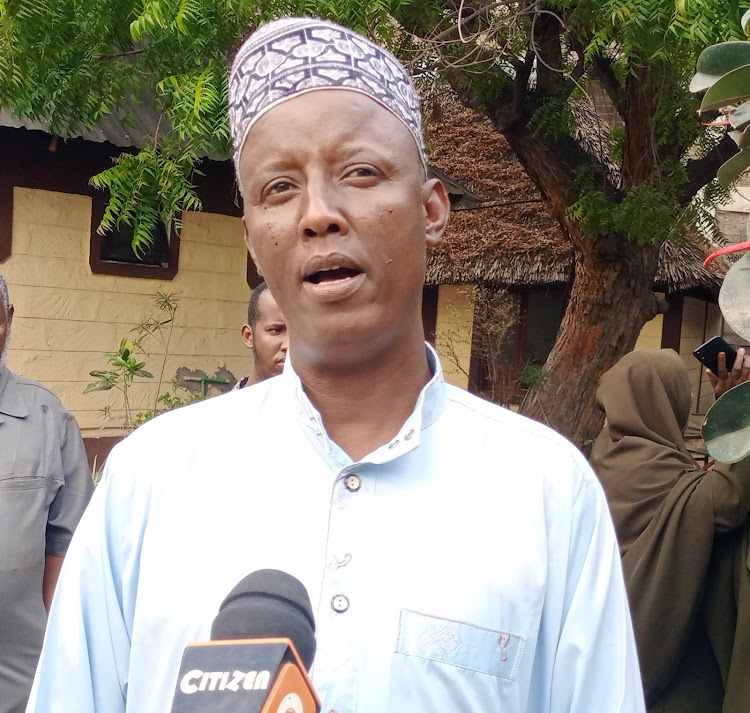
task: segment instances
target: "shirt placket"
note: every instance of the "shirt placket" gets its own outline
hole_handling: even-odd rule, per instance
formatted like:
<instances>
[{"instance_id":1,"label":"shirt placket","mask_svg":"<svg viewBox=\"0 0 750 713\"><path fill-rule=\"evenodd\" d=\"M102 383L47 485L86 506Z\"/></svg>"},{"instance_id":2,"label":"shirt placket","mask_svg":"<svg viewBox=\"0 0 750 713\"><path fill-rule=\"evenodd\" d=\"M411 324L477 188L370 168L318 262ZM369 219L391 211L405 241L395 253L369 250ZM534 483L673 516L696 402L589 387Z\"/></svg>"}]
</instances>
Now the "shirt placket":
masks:
<instances>
[{"instance_id":1,"label":"shirt placket","mask_svg":"<svg viewBox=\"0 0 750 713\"><path fill-rule=\"evenodd\" d=\"M352 465L341 471L333 486L326 555L318 614L318 641L326 651L325 661L316 660L315 677L325 681L328 689L326 713L354 713L357 702L357 683L361 670L363 638L362 633L362 603L360 595L362 576L361 570L363 554L361 543L361 524L366 520L365 513L373 488L372 478L365 474L363 466Z\"/></svg>"}]
</instances>

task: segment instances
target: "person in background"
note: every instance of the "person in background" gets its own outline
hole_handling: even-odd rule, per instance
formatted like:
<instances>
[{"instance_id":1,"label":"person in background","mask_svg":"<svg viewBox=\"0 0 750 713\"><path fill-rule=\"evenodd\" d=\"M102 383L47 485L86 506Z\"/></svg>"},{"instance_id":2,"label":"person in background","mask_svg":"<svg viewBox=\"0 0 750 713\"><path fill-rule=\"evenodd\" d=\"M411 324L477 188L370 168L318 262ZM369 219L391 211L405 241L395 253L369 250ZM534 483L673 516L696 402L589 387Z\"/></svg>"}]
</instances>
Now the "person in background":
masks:
<instances>
[{"instance_id":1,"label":"person in background","mask_svg":"<svg viewBox=\"0 0 750 713\"><path fill-rule=\"evenodd\" d=\"M259 27L237 53L229 83L230 117L248 248L287 320L290 356L281 376L233 393L165 414L141 427L112 450L102 481L74 539L51 616L28 713L163 713L169 709L185 644L210 638L211 623L224 596L248 573L269 567L298 577L314 601L317 645L312 678L327 713L449 713L641 713L644 709L635 645L615 535L602 489L579 450L552 430L445 383L437 354L425 341L421 307L427 247L438 243L446 227L450 205L444 184L428 175L418 95L406 70L390 53L352 30L315 18L284 18Z\"/></svg>"},{"instance_id":2,"label":"person in background","mask_svg":"<svg viewBox=\"0 0 750 713\"><path fill-rule=\"evenodd\" d=\"M750 706L750 572L747 567L750 497L750 457L732 465L716 462L707 469L698 468L689 453L682 435L692 408L689 374L681 357L671 349L632 351L602 376L596 396L607 422L593 445L590 462L603 485L617 531L635 630L647 704L653 713L740 713ZM732 379L733 385L748 380L742 349ZM717 394L725 392L729 378L726 371L713 380Z\"/></svg>"},{"instance_id":3,"label":"person in background","mask_svg":"<svg viewBox=\"0 0 750 713\"><path fill-rule=\"evenodd\" d=\"M242 340L253 353L253 372L237 382L233 389L240 389L259 382L281 373L286 359L288 344L288 338L286 322L282 313L268 287L264 280L253 291L248 307L248 322L241 327Z\"/></svg>"},{"instance_id":4,"label":"person in background","mask_svg":"<svg viewBox=\"0 0 750 713\"><path fill-rule=\"evenodd\" d=\"M47 615L65 554L75 528L91 496L93 485L84 445L75 419L62 405L58 398L42 385L12 373L6 364L14 308L9 299L7 283L0 274L0 713L22 713L25 709L42 644Z\"/></svg>"}]
</instances>

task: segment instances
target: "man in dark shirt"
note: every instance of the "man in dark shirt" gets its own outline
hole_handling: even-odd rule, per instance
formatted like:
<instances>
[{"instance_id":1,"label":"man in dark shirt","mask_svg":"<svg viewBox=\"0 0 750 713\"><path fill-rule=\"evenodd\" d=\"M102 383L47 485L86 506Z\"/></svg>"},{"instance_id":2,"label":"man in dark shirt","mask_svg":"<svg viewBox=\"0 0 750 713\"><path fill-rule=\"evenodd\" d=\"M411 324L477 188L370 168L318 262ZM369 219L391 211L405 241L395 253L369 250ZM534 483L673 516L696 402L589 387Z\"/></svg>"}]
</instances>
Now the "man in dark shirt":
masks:
<instances>
[{"instance_id":1,"label":"man in dark shirt","mask_svg":"<svg viewBox=\"0 0 750 713\"><path fill-rule=\"evenodd\" d=\"M253 291L248 307L248 323L244 325L241 330L243 341L253 353L253 373L242 378L234 388L240 389L280 374L286 359L288 340L286 321L279 307L265 282L261 282Z\"/></svg>"},{"instance_id":2,"label":"man in dark shirt","mask_svg":"<svg viewBox=\"0 0 750 713\"><path fill-rule=\"evenodd\" d=\"M4 278L0 274L0 713L22 713L25 708L43 639L46 617L65 554L74 530L92 493L93 484L81 435L75 419L54 395L42 385L11 373L5 364L13 312Z\"/></svg>"}]
</instances>

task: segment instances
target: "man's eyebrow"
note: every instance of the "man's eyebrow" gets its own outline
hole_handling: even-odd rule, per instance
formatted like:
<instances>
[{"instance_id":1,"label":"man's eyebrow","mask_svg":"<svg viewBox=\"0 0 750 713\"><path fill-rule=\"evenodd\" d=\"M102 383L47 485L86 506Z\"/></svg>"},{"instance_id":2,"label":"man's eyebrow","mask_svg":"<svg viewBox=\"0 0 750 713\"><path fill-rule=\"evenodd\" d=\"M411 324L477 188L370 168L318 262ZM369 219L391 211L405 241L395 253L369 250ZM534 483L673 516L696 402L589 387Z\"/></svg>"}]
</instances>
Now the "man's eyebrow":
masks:
<instances>
[{"instance_id":1,"label":"man's eyebrow","mask_svg":"<svg viewBox=\"0 0 750 713\"><path fill-rule=\"evenodd\" d=\"M278 159L280 160L271 161L267 163L262 163L257 167L259 171L267 172L271 173L282 172L289 169L291 161L286 160Z\"/></svg>"},{"instance_id":2,"label":"man's eyebrow","mask_svg":"<svg viewBox=\"0 0 750 713\"><path fill-rule=\"evenodd\" d=\"M382 152L378 150L378 148L374 146L370 146L359 144L348 146L339 150L339 157L344 160L348 159L358 154L366 152L374 153L379 156L382 156Z\"/></svg>"}]
</instances>

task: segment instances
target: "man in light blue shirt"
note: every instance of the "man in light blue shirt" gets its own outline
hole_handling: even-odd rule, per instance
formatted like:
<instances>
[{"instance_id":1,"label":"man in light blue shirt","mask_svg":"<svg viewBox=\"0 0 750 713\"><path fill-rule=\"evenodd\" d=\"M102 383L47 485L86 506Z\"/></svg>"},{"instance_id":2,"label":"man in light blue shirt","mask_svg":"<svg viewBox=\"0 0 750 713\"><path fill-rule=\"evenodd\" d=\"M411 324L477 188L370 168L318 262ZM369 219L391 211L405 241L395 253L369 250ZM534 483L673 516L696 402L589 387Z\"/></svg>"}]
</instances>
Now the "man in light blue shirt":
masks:
<instances>
[{"instance_id":1,"label":"man in light blue shirt","mask_svg":"<svg viewBox=\"0 0 750 713\"><path fill-rule=\"evenodd\" d=\"M285 570L304 582L316 610L318 651L311 676L327 713L526 712L641 713L645 708L616 540L602 490L579 452L551 430L445 384L436 354L424 343L420 307L426 248L441 238L448 216L448 196L438 180L427 180L418 97L404 69L386 51L348 30L319 20L289 18L258 29L237 53L230 81L230 115L248 248L287 318L291 338L284 374L254 386L159 417L140 428L113 451L101 484L69 550L53 607L29 713L163 713L169 709L185 643L208 638L212 620L225 594L248 572L267 567Z\"/></svg>"}]
</instances>

